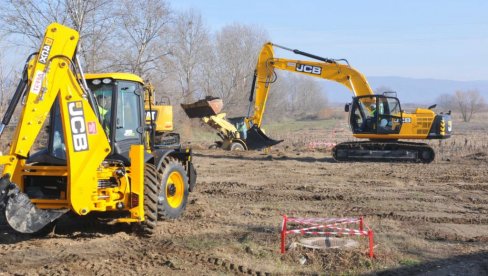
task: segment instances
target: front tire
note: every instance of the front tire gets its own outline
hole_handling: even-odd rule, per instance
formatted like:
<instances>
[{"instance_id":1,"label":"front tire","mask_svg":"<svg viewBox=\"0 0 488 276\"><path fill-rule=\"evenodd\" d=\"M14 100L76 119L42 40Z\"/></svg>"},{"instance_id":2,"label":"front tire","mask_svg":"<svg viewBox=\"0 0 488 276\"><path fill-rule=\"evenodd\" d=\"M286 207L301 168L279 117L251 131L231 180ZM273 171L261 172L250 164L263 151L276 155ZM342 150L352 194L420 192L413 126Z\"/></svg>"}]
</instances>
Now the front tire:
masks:
<instances>
[{"instance_id":1,"label":"front tire","mask_svg":"<svg viewBox=\"0 0 488 276\"><path fill-rule=\"evenodd\" d=\"M152 164L145 163L144 182L144 210L145 220L141 223L143 235L151 236L155 234L156 230L158 215L158 194L159 188L158 173L156 167Z\"/></svg>"},{"instance_id":2,"label":"front tire","mask_svg":"<svg viewBox=\"0 0 488 276\"><path fill-rule=\"evenodd\" d=\"M230 150L233 151L244 151L245 149L243 145L241 143L237 142L233 142L230 147Z\"/></svg>"},{"instance_id":3,"label":"front tire","mask_svg":"<svg viewBox=\"0 0 488 276\"><path fill-rule=\"evenodd\" d=\"M160 175L161 173L158 201L158 212L160 218L175 219L180 217L185 209L187 204L189 191L189 183L184 166L176 159L169 157L164 161L163 165L159 170Z\"/></svg>"}]
</instances>

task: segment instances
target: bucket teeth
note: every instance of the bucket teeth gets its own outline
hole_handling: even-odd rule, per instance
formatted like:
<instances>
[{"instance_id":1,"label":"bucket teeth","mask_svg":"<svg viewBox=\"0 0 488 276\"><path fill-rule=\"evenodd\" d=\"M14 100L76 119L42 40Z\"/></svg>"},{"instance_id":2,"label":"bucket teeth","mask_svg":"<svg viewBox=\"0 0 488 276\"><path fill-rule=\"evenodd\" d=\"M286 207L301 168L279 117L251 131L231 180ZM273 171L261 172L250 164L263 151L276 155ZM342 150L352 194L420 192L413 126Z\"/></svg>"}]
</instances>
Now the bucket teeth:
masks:
<instances>
[{"instance_id":1,"label":"bucket teeth","mask_svg":"<svg viewBox=\"0 0 488 276\"><path fill-rule=\"evenodd\" d=\"M273 146L278 144L282 142L284 140L275 140L271 138L268 137L260 128L256 126L252 126L247 132L246 144L249 150L256 150L265 148Z\"/></svg>"},{"instance_id":2,"label":"bucket teeth","mask_svg":"<svg viewBox=\"0 0 488 276\"><path fill-rule=\"evenodd\" d=\"M7 221L11 228L20 233L35 233L39 231L49 224L57 219L68 211L68 209L52 210L48 210L40 209L34 204L32 202L26 194L21 192L17 186L9 180L10 176L5 174L0 180L0 212L4 212Z\"/></svg>"}]
</instances>

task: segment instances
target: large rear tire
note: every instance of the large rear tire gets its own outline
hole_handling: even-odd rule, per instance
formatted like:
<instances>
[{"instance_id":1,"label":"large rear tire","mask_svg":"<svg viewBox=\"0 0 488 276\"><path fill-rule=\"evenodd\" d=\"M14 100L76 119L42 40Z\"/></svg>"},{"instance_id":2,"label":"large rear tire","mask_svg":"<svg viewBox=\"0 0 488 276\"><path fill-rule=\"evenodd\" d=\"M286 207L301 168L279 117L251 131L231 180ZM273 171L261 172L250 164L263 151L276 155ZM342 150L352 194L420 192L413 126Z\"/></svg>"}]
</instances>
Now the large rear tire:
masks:
<instances>
[{"instance_id":1,"label":"large rear tire","mask_svg":"<svg viewBox=\"0 0 488 276\"><path fill-rule=\"evenodd\" d=\"M169 157L164 160L163 164L159 170L161 177L158 200L158 213L160 218L171 219L175 219L180 217L186 208L189 191L189 183L185 168L178 160L171 157Z\"/></svg>"},{"instance_id":2,"label":"large rear tire","mask_svg":"<svg viewBox=\"0 0 488 276\"><path fill-rule=\"evenodd\" d=\"M144 178L144 207L145 221L141 224L142 228L143 235L151 236L155 234L156 230L158 215L158 192L159 188L158 173L156 168L154 165L146 163L145 167Z\"/></svg>"}]
</instances>

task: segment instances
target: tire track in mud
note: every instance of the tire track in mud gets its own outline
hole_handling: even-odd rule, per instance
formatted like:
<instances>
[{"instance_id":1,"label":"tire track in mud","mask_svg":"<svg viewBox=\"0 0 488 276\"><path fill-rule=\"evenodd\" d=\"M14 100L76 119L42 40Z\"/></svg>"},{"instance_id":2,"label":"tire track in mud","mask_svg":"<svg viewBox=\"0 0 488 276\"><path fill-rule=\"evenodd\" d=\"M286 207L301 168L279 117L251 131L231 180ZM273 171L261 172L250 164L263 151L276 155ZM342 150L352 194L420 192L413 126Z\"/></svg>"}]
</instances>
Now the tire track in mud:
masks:
<instances>
[{"instance_id":1,"label":"tire track in mud","mask_svg":"<svg viewBox=\"0 0 488 276\"><path fill-rule=\"evenodd\" d=\"M468 237L454 233L442 233L437 231L431 230L432 231L427 231L418 233L418 235L422 237L427 240L438 241L460 242L475 243L484 243L488 242L488 236L485 235L472 237Z\"/></svg>"},{"instance_id":2,"label":"tire track in mud","mask_svg":"<svg viewBox=\"0 0 488 276\"><path fill-rule=\"evenodd\" d=\"M105 259L102 256L96 255L89 258L77 253L59 253L51 258L56 261L45 265L37 270L40 275L65 275L78 274L81 270L85 274L87 273L95 275L111 275L118 274L127 275L156 274L161 273L160 268L165 267L175 273L178 271L201 271L204 275L206 270L224 272L236 274L261 275L270 275L270 273L257 270L229 260L200 252L189 250L175 244L169 240L160 240L136 238L126 243L121 243L119 248L114 252L110 252L110 259ZM192 264L189 269L188 263Z\"/></svg>"},{"instance_id":3,"label":"tire track in mud","mask_svg":"<svg viewBox=\"0 0 488 276\"><path fill-rule=\"evenodd\" d=\"M34 248L40 254L44 256L37 263L31 262L21 271L34 271L40 275L67 275L80 274L103 275L112 275L116 274L127 275L156 274L161 273L160 269L165 268L171 271L184 271L188 270L187 262L191 264L192 271L217 271L235 274L264 275L270 275L270 273L245 266L235 262L198 251L189 250L175 244L170 240L161 240L131 236L124 238L104 234L89 238L82 238L54 235L57 236L49 239L24 239L16 243L6 244L0 244L0 256L11 255L13 259L24 258L24 253ZM55 244L59 243L64 244L69 243L69 246L62 249L56 253L48 252L50 246L44 242L52 240ZM19 271L17 266L5 265L1 272L13 273ZM101 244L101 250L94 252L86 249L94 244ZM114 251L113 243L119 243ZM81 245L83 250L77 251ZM39 243L42 247L35 247Z\"/></svg>"},{"instance_id":4,"label":"tire track in mud","mask_svg":"<svg viewBox=\"0 0 488 276\"><path fill-rule=\"evenodd\" d=\"M253 269L228 260L198 251L186 249L173 243L171 240L161 240L159 241L155 241L147 250L147 252L158 253L164 253L167 260L166 263L171 262L172 258L182 259L195 265L199 265L214 270L237 273L242 273L252 275L270 275L270 273ZM147 246L146 242L139 241L139 246L143 247ZM175 267L170 263L170 269ZM149 254L144 254L143 258L148 255Z\"/></svg>"},{"instance_id":5,"label":"tire track in mud","mask_svg":"<svg viewBox=\"0 0 488 276\"><path fill-rule=\"evenodd\" d=\"M430 193L422 197L414 196L399 196L377 195L360 195L362 194L353 195L351 191L346 191L342 193L321 192L310 191L310 189L298 187L296 190L302 191L300 193L290 194L278 193L274 190L256 186L252 186L242 183L237 185L225 186L220 186L220 182L211 183L210 188L202 190L202 193L213 197L230 199L236 198L253 201L269 200L270 196L274 199L289 201L323 201L327 200L346 201L349 203L358 203L368 201L379 201L383 202L408 201L427 203L432 203L445 202L446 198L454 199L458 203L471 203L488 204L488 201L474 198L455 198L451 195L444 195L432 197L427 197ZM246 187L249 189L236 189L237 187L241 188ZM396 193L392 190L388 190L391 194ZM379 192L375 190L374 193ZM226 187L232 187L229 189ZM288 189L291 191L294 189Z\"/></svg>"},{"instance_id":6,"label":"tire track in mud","mask_svg":"<svg viewBox=\"0 0 488 276\"><path fill-rule=\"evenodd\" d=\"M488 225L488 218L483 218L479 217L475 218L457 217L439 217L417 216L412 216L397 214L391 212L389 213L377 213L365 214L365 217L370 216L375 216L382 219L389 219L396 220L404 222L419 222L442 223L450 223L457 224L474 225L472 224L481 225Z\"/></svg>"},{"instance_id":7,"label":"tire track in mud","mask_svg":"<svg viewBox=\"0 0 488 276\"><path fill-rule=\"evenodd\" d=\"M448 184L448 185L456 188L461 190L470 191L478 191L487 192L488 190L488 185L484 184Z\"/></svg>"}]
</instances>

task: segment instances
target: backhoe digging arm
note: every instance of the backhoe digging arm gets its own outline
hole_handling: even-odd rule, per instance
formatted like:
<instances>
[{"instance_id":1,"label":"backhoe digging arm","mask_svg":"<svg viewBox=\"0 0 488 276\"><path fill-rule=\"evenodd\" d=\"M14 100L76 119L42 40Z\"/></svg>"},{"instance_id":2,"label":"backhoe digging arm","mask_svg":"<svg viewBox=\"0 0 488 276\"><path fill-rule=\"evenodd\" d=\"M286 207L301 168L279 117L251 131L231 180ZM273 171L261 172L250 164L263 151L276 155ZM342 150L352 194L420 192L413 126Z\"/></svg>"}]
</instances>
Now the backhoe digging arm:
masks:
<instances>
[{"instance_id":1,"label":"backhoe digging arm","mask_svg":"<svg viewBox=\"0 0 488 276\"><path fill-rule=\"evenodd\" d=\"M39 53L27 65L28 79L23 78L18 86L11 104L2 122L2 128L7 124L20 99L24 97L20 118L11 142L10 155L0 157L0 163L5 165L2 179L0 184L4 184L12 176L11 183L7 185L10 190L3 190L3 195L9 194L6 209L7 219L13 228L21 232L34 232L57 217L47 215L53 211L37 209L23 192L23 180L20 172L25 170L26 160L43 126L56 99L58 99L66 149L67 161L67 166L60 166L59 170L65 170L69 182L73 183L67 191L67 195L70 209L79 214L87 214L93 207L85 205L96 192L97 188L95 180L97 169L110 151L110 146L98 118L89 100L90 96L81 88L79 80L71 69L79 65L73 60L78 42L78 32L53 22L47 29ZM65 208L67 204L60 201L60 208ZM39 220L39 216L47 216L47 220ZM9 217L17 221L11 223ZM83 76L79 71L78 76Z\"/></svg>"}]
</instances>

